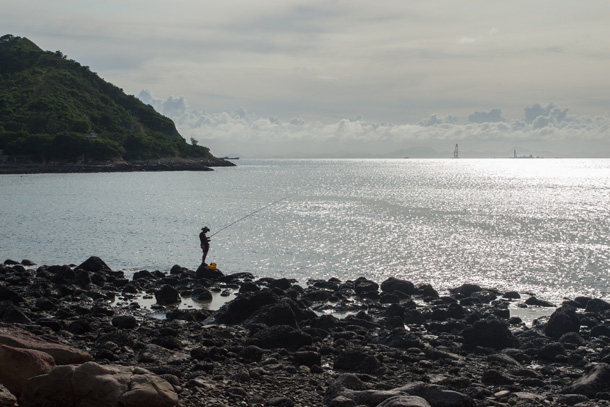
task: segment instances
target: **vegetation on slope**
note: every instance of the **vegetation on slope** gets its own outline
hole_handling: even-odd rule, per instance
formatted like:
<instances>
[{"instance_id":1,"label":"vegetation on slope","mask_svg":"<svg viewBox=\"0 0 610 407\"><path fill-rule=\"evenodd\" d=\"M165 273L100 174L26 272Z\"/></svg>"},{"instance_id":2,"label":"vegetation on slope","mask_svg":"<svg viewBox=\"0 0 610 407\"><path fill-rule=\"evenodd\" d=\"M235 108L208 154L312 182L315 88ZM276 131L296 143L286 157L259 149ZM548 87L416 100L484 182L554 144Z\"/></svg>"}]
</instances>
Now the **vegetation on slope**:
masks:
<instances>
[{"instance_id":1,"label":"vegetation on slope","mask_svg":"<svg viewBox=\"0 0 610 407\"><path fill-rule=\"evenodd\" d=\"M27 38L5 35L0 38L0 148L7 156L27 156L36 161L71 161L79 159L92 160L143 160L172 157L189 158L212 158L208 148L187 143L177 131L173 122L133 96L127 95L119 88L105 81L87 67L67 58L60 51L52 52L42 50Z\"/></svg>"}]
</instances>

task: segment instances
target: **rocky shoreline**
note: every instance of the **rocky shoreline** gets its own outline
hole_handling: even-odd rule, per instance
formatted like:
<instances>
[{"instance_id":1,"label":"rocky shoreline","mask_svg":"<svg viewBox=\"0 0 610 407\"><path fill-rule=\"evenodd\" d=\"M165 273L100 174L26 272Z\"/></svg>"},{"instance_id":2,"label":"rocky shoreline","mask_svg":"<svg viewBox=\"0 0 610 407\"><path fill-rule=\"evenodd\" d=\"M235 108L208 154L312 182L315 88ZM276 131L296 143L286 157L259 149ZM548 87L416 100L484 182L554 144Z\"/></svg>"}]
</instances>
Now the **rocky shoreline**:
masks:
<instances>
[{"instance_id":1,"label":"rocky shoreline","mask_svg":"<svg viewBox=\"0 0 610 407\"><path fill-rule=\"evenodd\" d=\"M88 173L111 172L142 172L165 171L213 171L212 167L220 167L235 166L235 164L221 158L193 159L168 158L166 159L135 161L124 161L81 163L60 163L56 162L48 163L18 162L19 163L8 162L0 163L0 174L23 174L46 173Z\"/></svg>"},{"instance_id":2,"label":"rocky shoreline","mask_svg":"<svg viewBox=\"0 0 610 407\"><path fill-rule=\"evenodd\" d=\"M580 297L568 300L554 309L551 316L536 319L530 327L509 311L510 304L526 307L552 306L533 297L466 284L440 295L432 286L391 278L379 283L362 277L352 281L315 280L300 284L293 280L261 278L245 273L227 275L203 265L194 271L176 265L168 272L140 270L128 279L122 271L112 271L100 258L93 257L78 265L37 266L27 260L0 265L0 362L0 406L239 406L415 407L510 406L610 406L610 304L600 299ZM182 309L175 305L188 298L205 303L218 296L236 295L217 311L203 308ZM142 307L138 300L142 295L157 302L153 310Z\"/></svg>"}]
</instances>

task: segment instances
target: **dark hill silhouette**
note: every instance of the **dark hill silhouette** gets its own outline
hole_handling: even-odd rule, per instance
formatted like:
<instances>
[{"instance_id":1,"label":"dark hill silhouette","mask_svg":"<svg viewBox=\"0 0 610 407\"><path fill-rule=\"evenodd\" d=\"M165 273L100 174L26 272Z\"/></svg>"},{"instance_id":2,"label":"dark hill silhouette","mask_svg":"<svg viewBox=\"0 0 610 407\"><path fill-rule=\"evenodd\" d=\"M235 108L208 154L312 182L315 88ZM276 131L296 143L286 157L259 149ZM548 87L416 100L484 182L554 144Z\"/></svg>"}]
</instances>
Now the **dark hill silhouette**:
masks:
<instances>
[{"instance_id":1,"label":"dark hill silhouette","mask_svg":"<svg viewBox=\"0 0 610 407\"><path fill-rule=\"evenodd\" d=\"M126 95L123 90L105 81L87 67L69 59L59 51L53 52L43 50L26 38L10 35L0 36L0 146L5 158L28 160L32 162L94 162L179 159L215 160L208 148L187 143L177 130L172 120L156 112L150 105L146 105L134 96Z\"/></svg>"}]
</instances>

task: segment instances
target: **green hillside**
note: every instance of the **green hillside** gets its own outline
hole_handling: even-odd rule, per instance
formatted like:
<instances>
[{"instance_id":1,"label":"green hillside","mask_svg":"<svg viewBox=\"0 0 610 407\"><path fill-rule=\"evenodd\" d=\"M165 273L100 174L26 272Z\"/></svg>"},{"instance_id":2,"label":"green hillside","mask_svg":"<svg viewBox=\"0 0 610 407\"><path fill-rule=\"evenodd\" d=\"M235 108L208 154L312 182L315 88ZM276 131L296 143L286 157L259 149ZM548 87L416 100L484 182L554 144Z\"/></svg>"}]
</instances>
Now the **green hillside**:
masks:
<instances>
[{"instance_id":1,"label":"green hillside","mask_svg":"<svg viewBox=\"0 0 610 407\"><path fill-rule=\"evenodd\" d=\"M133 96L127 95L119 88L105 81L87 67L67 58L60 52L43 51L27 38L6 35L0 38L0 149L6 155L27 157L35 161L63 160L68 161L79 159L102 161L117 160L144 160L173 157L188 158L212 158L208 148L188 144L178 132L173 122Z\"/></svg>"}]
</instances>

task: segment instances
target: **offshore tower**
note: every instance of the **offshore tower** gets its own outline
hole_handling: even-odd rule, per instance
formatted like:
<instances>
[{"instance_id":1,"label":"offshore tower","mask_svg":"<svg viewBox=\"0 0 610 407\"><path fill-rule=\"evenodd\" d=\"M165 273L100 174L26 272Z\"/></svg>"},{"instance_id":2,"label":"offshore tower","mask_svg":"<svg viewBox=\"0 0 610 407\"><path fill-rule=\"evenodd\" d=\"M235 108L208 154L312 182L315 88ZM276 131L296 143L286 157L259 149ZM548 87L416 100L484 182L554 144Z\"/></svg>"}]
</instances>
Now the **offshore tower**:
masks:
<instances>
[{"instance_id":1,"label":"offshore tower","mask_svg":"<svg viewBox=\"0 0 610 407\"><path fill-rule=\"evenodd\" d=\"M453 157L455 158L459 158L458 149L458 144L456 144L455 147Z\"/></svg>"}]
</instances>

